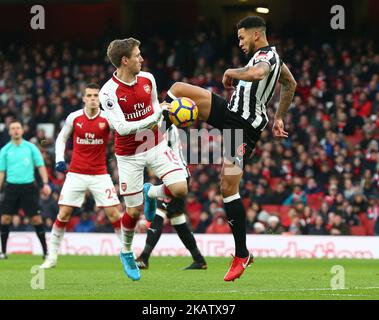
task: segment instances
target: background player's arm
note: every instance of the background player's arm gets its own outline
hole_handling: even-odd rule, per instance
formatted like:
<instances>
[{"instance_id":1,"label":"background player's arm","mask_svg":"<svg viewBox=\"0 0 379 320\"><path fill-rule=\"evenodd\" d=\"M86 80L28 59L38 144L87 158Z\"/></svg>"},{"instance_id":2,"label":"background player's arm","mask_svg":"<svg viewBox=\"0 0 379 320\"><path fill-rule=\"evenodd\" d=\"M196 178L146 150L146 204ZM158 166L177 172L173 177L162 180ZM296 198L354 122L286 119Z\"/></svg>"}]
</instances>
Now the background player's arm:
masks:
<instances>
[{"instance_id":1,"label":"background player's arm","mask_svg":"<svg viewBox=\"0 0 379 320\"><path fill-rule=\"evenodd\" d=\"M153 125L157 124L162 112L158 102L158 108L154 107L154 113L146 118L142 120L136 121L126 121L123 113L120 106L117 102L117 98L108 98L108 94L100 93L100 101L102 105L108 119L118 134L122 135L126 135L130 134L135 133L140 130L148 129Z\"/></svg>"},{"instance_id":2,"label":"background player's arm","mask_svg":"<svg viewBox=\"0 0 379 320\"><path fill-rule=\"evenodd\" d=\"M6 155L5 150L3 147L0 152L0 192L2 189L3 183L5 178L6 164Z\"/></svg>"},{"instance_id":3,"label":"background player's arm","mask_svg":"<svg viewBox=\"0 0 379 320\"><path fill-rule=\"evenodd\" d=\"M51 193L51 189L49 185L48 186L49 179L48 175L43 158L41 153L39 149L34 145L32 145L32 155L35 166L37 167L43 183L42 192L48 197Z\"/></svg>"},{"instance_id":4,"label":"background player's arm","mask_svg":"<svg viewBox=\"0 0 379 320\"><path fill-rule=\"evenodd\" d=\"M73 130L73 119L69 116L68 116L63 127L62 128L56 140L55 149L55 158L56 163L65 161L64 156L65 151L66 143L68 139L71 135Z\"/></svg>"},{"instance_id":5,"label":"background player's arm","mask_svg":"<svg viewBox=\"0 0 379 320\"><path fill-rule=\"evenodd\" d=\"M226 88L231 88L233 79L251 82L255 81L259 81L265 78L269 74L270 70L270 64L262 61L254 66L247 66L242 68L232 69L227 69L224 74L223 79L223 83Z\"/></svg>"},{"instance_id":6,"label":"background player's arm","mask_svg":"<svg viewBox=\"0 0 379 320\"><path fill-rule=\"evenodd\" d=\"M292 74L284 63L281 68L281 73L278 81L281 85L281 90L279 104L277 111L275 115L274 122L272 130L275 137L284 137L284 138L288 137L288 133L284 129L284 124L283 119L292 101L297 84Z\"/></svg>"},{"instance_id":7,"label":"background player's arm","mask_svg":"<svg viewBox=\"0 0 379 320\"><path fill-rule=\"evenodd\" d=\"M5 177L5 171L0 171L0 192L2 189L3 184Z\"/></svg>"}]
</instances>

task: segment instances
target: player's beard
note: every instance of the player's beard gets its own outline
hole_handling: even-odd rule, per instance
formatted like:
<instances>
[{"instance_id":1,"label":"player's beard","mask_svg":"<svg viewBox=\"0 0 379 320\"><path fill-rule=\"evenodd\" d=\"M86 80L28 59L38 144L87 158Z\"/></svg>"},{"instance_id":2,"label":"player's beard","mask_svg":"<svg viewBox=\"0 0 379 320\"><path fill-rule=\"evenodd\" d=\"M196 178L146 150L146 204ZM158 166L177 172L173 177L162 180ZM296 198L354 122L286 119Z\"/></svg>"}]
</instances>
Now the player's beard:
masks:
<instances>
[{"instance_id":1,"label":"player's beard","mask_svg":"<svg viewBox=\"0 0 379 320\"><path fill-rule=\"evenodd\" d=\"M253 56L256 50L254 49L256 48L255 43L252 42L250 45L246 54L247 57Z\"/></svg>"}]
</instances>

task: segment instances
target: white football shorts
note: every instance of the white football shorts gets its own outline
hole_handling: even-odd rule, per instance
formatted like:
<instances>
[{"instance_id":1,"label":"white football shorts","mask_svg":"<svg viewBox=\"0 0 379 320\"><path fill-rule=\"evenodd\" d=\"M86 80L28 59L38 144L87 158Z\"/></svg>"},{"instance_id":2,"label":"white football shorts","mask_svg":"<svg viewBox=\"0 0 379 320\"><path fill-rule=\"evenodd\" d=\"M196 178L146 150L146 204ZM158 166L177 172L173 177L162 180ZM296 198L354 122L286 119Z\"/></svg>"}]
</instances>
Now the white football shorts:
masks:
<instances>
[{"instance_id":1,"label":"white football shorts","mask_svg":"<svg viewBox=\"0 0 379 320\"><path fill-rule=\"evenodd\" d=\"M125 203L127 207L135 207L143 204L144 167L149 167L157 177L161 179L166 186L180 182L186 182L186 174L180 164L180 159L168 145L166 139L150 150L130 156L120 156L116 155L119 173L120 195L124 196Z\"/></svg>"},{"instance_id":2,"label":"white football shorts","mask_svg":"<svg viewBox=\"0 0 379 320\"><path fill-rule=\"evenodd\" d=\"M65 181L63 185L58 203L59 205L63 205L75 207L81 207L84 201L86 192L89 191L93 196L98 207L108 207L120 204L114 185L109 174L95 175L77 174L79 173L68 172Z\"/></svg>"}]
</instances>

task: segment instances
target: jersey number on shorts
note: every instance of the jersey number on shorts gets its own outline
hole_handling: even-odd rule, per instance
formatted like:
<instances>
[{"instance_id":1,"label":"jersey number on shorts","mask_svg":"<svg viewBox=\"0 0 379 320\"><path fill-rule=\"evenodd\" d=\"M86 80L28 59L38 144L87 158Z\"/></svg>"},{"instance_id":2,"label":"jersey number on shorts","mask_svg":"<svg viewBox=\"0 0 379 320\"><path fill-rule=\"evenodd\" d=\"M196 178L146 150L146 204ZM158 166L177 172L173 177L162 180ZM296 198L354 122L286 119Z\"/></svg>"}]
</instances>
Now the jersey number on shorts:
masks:
<instances>
[{"instance_id":1,"label":"jersey number on shorts","mask_svg":"<svg viewBox=\"0 0 379 320\"><path fill-rule=\"evenodd\" d=\"M174 150L168 150L163 153L166 155L170 162L172 162L177 165L179 165L179 161L176 155L173 151Z\"/></svg>"},{"instance_id":2,"label":"jersey number on shorts","mask_svg":"<svg viewBox=\"0 0 379 320\"><path fill-rule=\"evenodd\" d=\"M112 198L112 193L116 194L116 192L115 188L111 188L113 189L106 189L105 192L107 193L108 197L108 199L112 199L113 197Z\"/></svg>"}]
</instances>

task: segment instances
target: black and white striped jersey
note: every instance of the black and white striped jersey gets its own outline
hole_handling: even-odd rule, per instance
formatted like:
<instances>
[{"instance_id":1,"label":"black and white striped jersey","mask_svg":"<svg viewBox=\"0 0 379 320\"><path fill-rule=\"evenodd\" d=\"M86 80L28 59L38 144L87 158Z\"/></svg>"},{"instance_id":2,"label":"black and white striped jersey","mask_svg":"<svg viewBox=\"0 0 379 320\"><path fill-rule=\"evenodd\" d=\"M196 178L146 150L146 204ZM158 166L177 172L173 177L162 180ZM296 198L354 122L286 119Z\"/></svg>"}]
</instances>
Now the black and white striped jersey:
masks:
<instances>
[{"instance_id":1,"label":"black and white striped jersey","mask_svg":"<svg viewBox=\"0 0 379 320\"><path fill-rule=\"evenodd\" d=\"M269 64L270 68L269 74L263 79L259 81L249 82L240 80L228 104L228 109L232 112L236 113L251 124L254 128L261 131L265 128L269 121L266 110L266 107L272 97L280 74L282 62L274 46L266 46L258 50L250 60L246 66L253 66L261 62L265 62Z\"/></svg>"}]
</instances>

